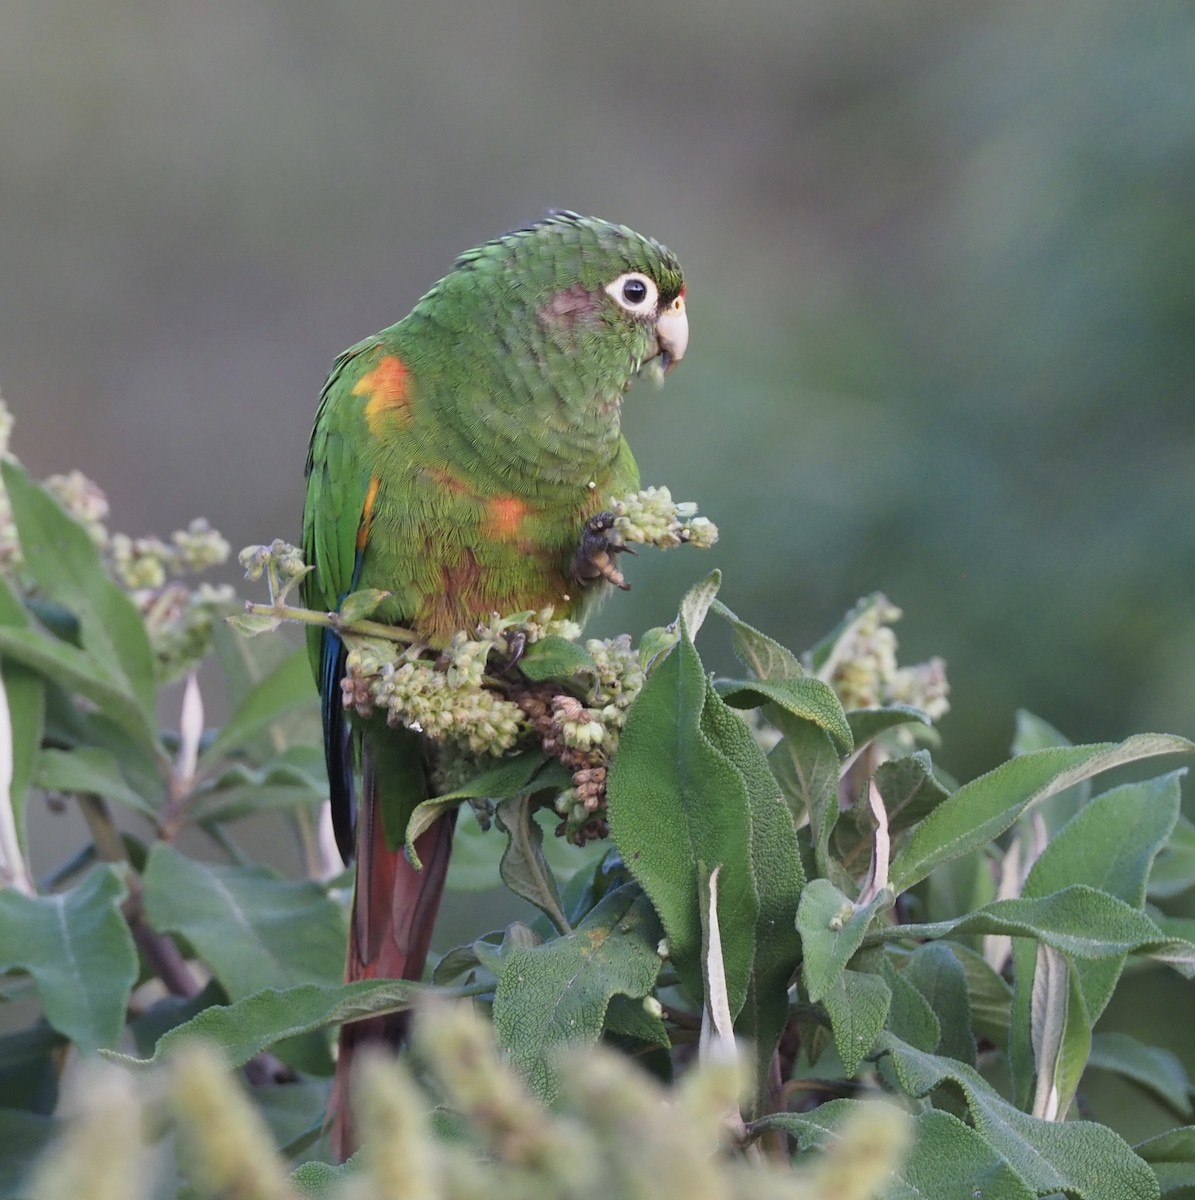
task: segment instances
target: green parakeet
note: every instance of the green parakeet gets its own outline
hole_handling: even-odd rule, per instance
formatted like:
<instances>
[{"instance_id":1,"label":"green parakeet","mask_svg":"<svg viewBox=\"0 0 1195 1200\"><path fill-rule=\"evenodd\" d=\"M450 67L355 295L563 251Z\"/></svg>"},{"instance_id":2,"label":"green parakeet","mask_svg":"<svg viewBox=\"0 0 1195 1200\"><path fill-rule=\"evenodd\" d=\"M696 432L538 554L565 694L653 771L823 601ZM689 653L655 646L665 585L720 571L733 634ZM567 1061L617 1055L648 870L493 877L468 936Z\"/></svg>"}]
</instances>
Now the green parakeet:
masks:
<instances>
[{"instance_id":1,"label":"green parakeet","mask_svg":"<svg viewBox=\"0 0 1195 1200\"><path fill-rule=\"evenodd\" d=\"M623 396L640 367L657 356L666 368L684 355L688 334L683 276L676 258L662 245L620 226L562 211L466 252L404 319L340 355L324 387L310 444L304 517L305 601L312 608L335 611L347 594L370 587L391 593L372 619L407 626L434 648L488 616L553 606L557 616L581 619L607 585L603 578L602 507L638 487L638 470L619 427ZM400 848L407 817L427 792L427 772L434 750L418 732L350 718L341 697L346 650L334 631L312 627L308 647L321 696L334 828L343 856L356 858L357 872L346 972L348 979L421 977L451 848L453 816L443 817L418 840L422 871L414 870ZM365 1039L399 1040L401 1021L377 1018L344 1027L334 1101L334 1138L342 1154L353 1148L345 1101L352 1048Z\"/></svg>"}]
</instances>

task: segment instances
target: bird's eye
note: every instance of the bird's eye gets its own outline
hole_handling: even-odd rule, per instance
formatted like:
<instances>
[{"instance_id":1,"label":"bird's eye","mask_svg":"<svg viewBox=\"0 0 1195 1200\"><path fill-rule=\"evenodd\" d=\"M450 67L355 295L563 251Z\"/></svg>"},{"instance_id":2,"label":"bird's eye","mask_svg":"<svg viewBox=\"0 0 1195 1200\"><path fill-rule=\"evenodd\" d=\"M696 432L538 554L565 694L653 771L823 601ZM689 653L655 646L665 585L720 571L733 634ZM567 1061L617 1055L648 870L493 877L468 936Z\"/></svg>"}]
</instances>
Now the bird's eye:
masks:
<instances>
[{"instance_id":1,"label":"bird's eye","mask_svg":"<svg viewBox=\"0 0 1195 1200\"><path fill-rule=\"evenodd\" d=\"M621 275L606 286L606 292L626 311L636 314L648 314L654 311L658 300L658 290L654 282L647 276L639 272L632 272Z\"/></svg>"}]
</instances>

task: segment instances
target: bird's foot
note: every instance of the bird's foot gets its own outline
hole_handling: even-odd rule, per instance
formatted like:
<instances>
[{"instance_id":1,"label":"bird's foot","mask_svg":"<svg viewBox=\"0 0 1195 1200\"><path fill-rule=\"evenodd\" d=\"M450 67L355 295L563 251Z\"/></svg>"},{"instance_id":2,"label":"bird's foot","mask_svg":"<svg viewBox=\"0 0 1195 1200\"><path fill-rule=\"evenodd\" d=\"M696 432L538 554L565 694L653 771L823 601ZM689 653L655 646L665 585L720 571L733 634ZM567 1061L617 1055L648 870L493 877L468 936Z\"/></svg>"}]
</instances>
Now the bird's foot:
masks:
<instances>
[{"instance_id":1,"label":"bird's foot","mask_svg":"<svg viewBox=\"0 0 1195 1200\"><path fill-rule=\"evenodd\" d=\"M587 520L583 528L581 540L573 559L572 576L585 587L600 579L604 579L622 590L630 590L630 585L616 566L616 556L624 552L635 553L633 549L616 539L614 514L603 510Z\"/></svg>"}]
</instances>

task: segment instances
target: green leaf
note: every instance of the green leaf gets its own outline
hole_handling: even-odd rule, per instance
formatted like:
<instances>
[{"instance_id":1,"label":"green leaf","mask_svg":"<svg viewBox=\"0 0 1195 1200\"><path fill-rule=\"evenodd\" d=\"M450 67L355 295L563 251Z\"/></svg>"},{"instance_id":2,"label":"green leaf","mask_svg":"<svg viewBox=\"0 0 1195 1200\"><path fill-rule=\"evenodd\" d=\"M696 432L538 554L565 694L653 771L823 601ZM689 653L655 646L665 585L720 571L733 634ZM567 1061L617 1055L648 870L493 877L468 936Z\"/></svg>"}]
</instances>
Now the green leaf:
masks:
<instances>
[{"instance_id":1,"label":"green leaf","mask_svg":"<svg viewBox=\"0 0 1195 1200\"><path fill-rule=\"evenodd\" d=\"M85 1051L115 1044L123 1031L126 1007L138 973L137 952L120 908L127 892L118 869L107 866L94 869L71 891L48 896L29 897L11 889L0 891L0 974L14 970L26 971L34 978L49 1023Z\"/></svg>"},{"instance_id":2,"label":"green leaf","mask_svg":"<svg viewBox=\"0 0 1195 1200\"><path fill-rule=\"evenodd\" d=\"M541 749L530 749L500 761L498 765L482 772L454 791L421 802L411 813L406 830L406 855L417 868L421 865L414 847L415 840L447 810L471 799L502 800L516 795L529 788L547 761Z\"/></svg>"},{"instance_id":3,"label":"green leaf","mask_svg":"<svg viewBox=\"0 0 1195 1200\"><path fill-rule=\"evenodd\" d=\"M719 888L719 925L732 1019L743 1006L754 953L754 929L759 907L751 875L751 846L748 796L743 776L700 728L706 700L706 678L698 655L682 624L682 641L648 678L630 709L607 779L607 806L612 837L628 868L650 897L667 932L671 958L689 995L699 1000L705 993L701 959L701 915L698 891L699 864L722 867Z\"/></svg>"},{"instance_id":4,"label":"green leaf","mask_svg":"<svg viewBox=\"0 0 1195 1200\"><path fill-rule=\"evenodd\" d=\"M1076 885L1039 899L1019 898L994 902L957 920L928 924L909 924L878 929L867 937L868 943L938 938L963 934L996 934L1034 938L1066 954L1089 959L1108 958L1163 943L1163 932L1146 915L1108 894L1083 885Z\"/></svg>"},{"instance_id":5,"label":"green leaf","mask_svg":"<svg viewBox=\"0 0 1195 1200\"><path fill-rule=\"evenodd\" d=\"M1195 823L1180 815L1175 828L1155 860L1148 881L1148 894L1151 899L1159 900L1175 897L1195 886Z\"/></svg>"},{"instance_id":6,"label":"green leaf","mask_svg":"<svg viewBox=\"0 0 1195 1200\"><path fill-rule=\"evenodd\" d=\"M792 817L782 798L764 754L744 721L724 704L709 684L701 720L702 730L735 766L746 786L751 835L750 868L759 907L755 925L755 955L746 998L735 1032L751 1043L755 1057L759 1102L763 1101L770 1061L789 1018L788 987L801 957L801 942L794 923L804 880Z\"/></svg>"},{"instance_id":7,"label":"green leaf","mask_svg":"<svg viewBox=\"0 0 1195 1200\"><path fill-rule=\"evenodd\" d=\"M940 1024L940 1040L931 1050L974 1066L976 1062L976 1046L972 1031L972 1014L967 975L962 963L946 942L930 942L917 947L909 957L902 976L924 998Z\"/></svg>"},{"instance_id":8,"label":"green leaf","mask_svg":"<svg viewBox=\"0 0 1195 1200\"><path fill-rule=\"evenodd\" d=\"M803 977L811 1001L815 1003L823 999L860 946L875 914L884 902L890 903L891 898L879 898L860 908L826 879L814 879L807 884L802 893L797 913L797 927L801 936L804 953Z\"/></svg>"},{"instance_id":9,"label":"green leaf","mask_svg":"<svg viewBox=\"0 0 1195 1200\"><path fill-rule=\"evenodd\" d=\"M680 634L676 628L669 626L665 627L655 627L644 632L639 644L638 657L640 665L646 672L653 668L655 661L668 653L679 642Z\"/></svg>"},{"instance_id":10,"label":"green leaf","mask_svg":"<svg viewBox=\"0 0 1195 1200\"><path fill-rule=\"evenodd\" d=\"M914 723L929 727L932 723L925 711L910 705L894 704L889 706L852 709L845 713L852 735L855 749L859 748L888 730L899 726Z\"/></svg>"},{"instance_id":11,"label":"green leaf","mask_svg":"<svg viewBox=\"0 0 1195 1200\"><path fill-rule=\"evenodd\" d=\"M584 646L577 642L557 635L548 635L527 646L518 663L518 669L523 676L534 683L549 680L566 680L583 673L597 674L597 665Z\"/></svg>"},{"instance_id":12,"label":"green leaf","mask_svg":"<svg viewBox=\"0 0 1195 1200\"><path fill-rule=\"evenodd\" d=\"M829 1016L836 1046L846 1078L852 1078L871 1050L887 1019L892 997L888 984L877 975L847 969L838 973L822 1000Z\"/></svg>"},{"instance_id":13,"label":"green leaf","mask_svg":"<svg viewBox=\"0 0 1195 1200\"><path fill-rule=\"evenodd\" d=\"M758 680L776 682L803 677L807 674L795 655L781 644L744 622L723 603L715 598L709 610L730 624L732 629L732 647L737 658Z\"/></svg>"},{"instance_id":14,"label":"green leaf","mask_svg":"<svg viewBox=\"0 0 1195 1200\"><path fill-rule=\"evenodd\" d=\"M1155 1096L1183 1119L1190 1120L1193 1114L1190 1093L1191 1085L1181 1060L1169 1050L1144 1044L1135 1038L1120 1032L1106 1032L1093 1035L1087 1068L1111 1071L1132 1081Z\"/></svg>"},{"instance_id":15,"label":"green leaf","mask_svg":"<svg viewBox=\"0 0 1195 1200\"><path fill-rule=\"evenodd\" d=\"M969 947L953 941L938 943L947 947L959 962L965 975L972 1019L971 1027L977 1036L985 1037L1002 1049L1008 1041L1012 989L1006 980L978 953ZM962 1061L968 1061L959 1055L951 1054ZM944 1042L941 1051L949 1053Z\"/></svg>"},{"instance_id":16,"label":"green leaf","mask_svg":"<svg viewBox=\"0 0 1195 1200\"><path fill-rule=\"evenodd\" d=\"M225 622L242 636L248 638L256 637L264 633L274 632L282 626L282 618L265 613L244 612L230 615L225 618Z\"/></svg>"},{"instance_id":17,"label":"green leaf","mask_svg":"<svg viewBox=\"0 0 1195 1200\"><path fill-rule=\"evenodd\" d=\"M881 763L875 772L874 778L885 805L891 836L903 831L921 821L949 797L950 793L934 775L929 753L923 749L913 754Z\"/></svg>"},{"instance_id":18,"label":"green leaf","mask_svg":"<svg viewBox=\"0 0 1195 1200\"><path fill-rule=\"evenodd\" d=\"M525 793L502 800L498 805L495 814L498 825L510 838L499 867L502 880L511 891L529 901L547 915L559 932L566 933L571 929L561 906L556 878L545 860L543 849L543 833L535 817L530 796Z\"/></svg>"},{"instance_id":19,"label":"green leaf","mask_svg":"<svg viewBox=\"0 0 1195 1200\"><path fill-rule=\"evenodd\" d=\"M816 678L808 676L775 682L743 680L718 680L717 689L726 702L735 708L753 708L771 704L792 715L812 722L825 730L842 754L850 753L854 748L853 736L838 697L829 685Z\"/></svg>"},{"instance_id":20,"label":"green leaf","mask_svg":"<svg viewBox=\"0 0 1195 1200\"><path fill-rule=\"evenodd\" d=\"M877 1200L962 1200L974 1197L989 1200L1033 1200L1039 1193L1029 1188L981 1134L946 1112L931 1110L919 1113L914 1119L914 1140L905 1161ZM833 1100L805 1113L782 1113L769 1116L751 1126L753 1134L774 1129L787 1131L798 1140L802 1156L795 1161L802 1163L805 1153L832 1150L841 1143L842 1127L855 1116L860 1106L877 1101Z\"/></svg>"},{"instance_id":21,"label":"green leaf","mask_svg":"<svg viewBox=\"0 0 1195 1200\"><path fill-rule=\"evenodd\" d=\"M1063 1120L1067 1114L1085 1066L1091 1043L1091 1023L1087 1013L1077 975L1068 959L1048 945L1038 945L1034 975L1031 1032L1036 1086L1032 1112L1050 1120Z\"/></svg>"},{"instance_id":22,"label":"green leaf","mask_svg":"<svg viewBox=\"0 0 1195 1200\"><path fill-rule=\"evenodd\" d=\"M319 1161L309 1161L298 1166L288 1177L288 1183L298 1195L306 1200L331 1200L342 1195L348 1182L361 1173L354 1160L339 1165L333 1165Z\"/></svg>"},{"instance_id":23,"label":"green leaf","mask_svg":"<svg viewBox=\"0 0 1195 1200\"><path fill-rule=\"evenodd\" d=\"M369 588L350 593L341 602L338 615L342 623L350 625L369 618L392 593L381 589Z\"/></svg>"},{"instance_id":24,"label":"green leaf","mask_svg":"<svg viewBox=\"0 0 1195 1200\"><path fill-rule=\"evenodd\" d=\"M839 815L838 798L840 759L828 734L816 724L772 707L767 716L784 735L768 755L768 762L796 821L808 818L818 872L824 877L846 885L845 873L837 870L829 855L829 840Z\"/></svg>"},{"instance_id":25,"label":"green leaf","mask_svg":"<svg viewBox=\"0 0 1195 1200\"><path fill-rule=\"evenodd\" d=\"M680 606L680 621L690 638L696 638L707 613L714 602L721 583L721 572L715 568L707 577L691 587L682 599Z\"/></svg>"},{"instance_id":26,"label":"green leaf","mask_svg":"<svg viewBox=\"0 0 1195 1200\"><path fill-rule=\"evenodd\" d=\"M1137 1144L1134 1149L1139 1156L1150 1165L1163 1192L1167 1194L1183 1188L1195 1188L1195 1127L1185 1126L1161 1134Z\"/></svg>"},{"instance_id":27,"label":"green leaf","mask_svg":"<svg viewBox=\"0 0 1195 1200\"><path fill-rule=\"evenodd\" d=\"M7 458L0 467L21 542L26 567L46 596L71 612L79 621L82 648L117 688L135 701L145 722L150 724L156 697L155 661L142 616L128 596L108 577L91 534L68 514L45 489L33 482L16 462Z\"/></svg>"},{"instance_id":28,"label":"green leaf","mask_svg":"<svg viewBox=\"0 0 1195 1200\"><path fill-rule=\"evenodd\" d=\"M883 977L893 996L886 1024L889 1031L919 1049L934 1052L942 1038L942 1023L929 1002L905 975L896 969L891 959L885 956L882 960Z\"/></svg>"},{"instance_id":29,"label":"green leaf","mask_svg":"<svg viewBox=\"0 0 1195 1200\"><path fill-rule=\"evenodd\" d=\"M1016 757L1045 748L1073 745L1068 738L1043 719L1025 709L1018 709L1015 715L1015 732L1010 752Z\"/></svg>"},{"instance_id":30,"label":"green leaf","mask_svg":"<svg viewBox=\"0 0 1195 1200\"><path fill-rule=\"evenodd\" d=\"M605 1020L605 1034L637 1040L669 1051L671 1044L667 1029L661 1017L645 1008L645 1001L617 994L610 999Z\"/></svg>"},{"instance_id":31,"label":"green leaf","mask_svg":"<svg viewBox=\"0 0 1195 1200\"><path fill-rule=\"evenodd\" d=\"M606 896L572 933L532 948L512 949L505 958L494 998L493 1019L498 1040L540 1099L550 1103L558 1089L551 1061L559 1046L580 1041L595 1041L600 1037L611 998L617 994L639 999L651 993L662 964L657 952L660 933L657 917L649 900L636 884L625 885Z\"/></svg>"},{"instance_id":32,"label":"green leaf","mask_svg":"<svg viewBox=\"0 0 1195 1200\"><path fill-rule=\"evenodd\" d=\"M977 1132L1015 1171L1036 1196L1063 1190L1077 1200L1158 1200L1159 1188L1151 1170L1116 1133L1104 1126L1085 1121L1057 1122L1040 1120L1022 1112L1001 1097L975 1070L956 1061L916 1050L886 1031L879 1036L882 1050L887 1054L900 1088L913 1097L922 1098L949 1082L960 1088Z\"/></svg>"},{"instance_id":33,"label":"green leaf","mask_svg":"<svg viewBox=\"0 0 1195 1200\"><path fill-rule=\"evenodd\" d=\"M112 679L88 653L78 647L50 636L34 628L21 629L0 625L0 658L18 663L43 676L46 680L78 694L91 702L132 737L140 752L161 762L167 761L158 741L156 726L138 700L118 682Z\"/></svg>"},{"instance_id":34,"label":"green leaf","mask_svg":"<svg viewBox=\"0 0 1195 1200\"><path fill-rule=\"evenodd\" d=\"M1020 814L1032 804L1106 770L1155 755L1195 752L1195 743L1172 735L1142 734L1120 743L1044 749L1015 758L960 788L914 828L891 864L890 883L900 893L927 876L936 866L982 846L1011 826Z\"/></svg>"},{"instance_id":35,"label":"green leaf","mask_svg":"<svg viewBox=\"0 0 1195 1200\"><path fill-rule=\"evenodd\" d=\"M187 939L234 1000L269 987L284 988L302 983L339 981L343 967L346 926L343 910L316 883L283 881L262 867L220 866L187 858L168 844L159 842L151 849L144 876L144 903L147 917L155 930L179 934Z\"/></svg>"},{"instance_id":36,"label":"green leaf","mask_svg":"<svg viewBox=\"0 0 1195 1200\"><path fill-rule=\"evenodd\" d=\"M281 811L314 806L327 796L310 784L274 785L259 783L205 791L199 794L189 807L190 820L199 825L229 823L266 811Z\"/></svg>"},{"instance_id":37,"label":"green leaf","mask_svg":"<svg viewBox=\"0 0 1195 1200\"><path fill-rule=\"evenodd\" d=\"M80 746L70 751L65 751L48 748L42 752L36 781L38 788L71 794L93 794L134 809L154 820L158 814L157 809L129 785L122 772L120 763L112 752L99 747Z\"/></svg>"},{"instance_id":38,"label":"green leaf","mask_svg":"<svg viewBox=\"0 0 1195 1200\"><path fill-rule=\"evenodd\" d=\"M251 994L231 1004L209 1006L189 1020L169 1030L157 1041L152 1057L144 1059L108 1051L104 1056L131 1066L147 1066L164 1060L178 1044L198 1037L216 1044L231 1067L237 1068L281 1041L307 1034L329 1025L406 1010L424 996L433 995L451 998L472 994L473 989L433 987L410 980L360 980L345 984L303 984L283 989L268 988Z\"/></svg>"},{"instance_id":39,"label":"green leaf","mask_svg":"<svg viewBox=\"0 0 1195 1200\"><path fill-rule=\"evenodd\" d=\"M1095 797L1050 839L1028 874L1021 894L1028 899L1040 898L1077 883L1093 886L1138 910L1143 907L1148 877L1155 857L1166 842L1178 817L1180 800L1179 772L1155 779L1123 786ZM1024 1107L1029 1095L1028 1067L1033 1058L1028 1041L1036 952L1031 943L1013 943L1015 985L1010 1050L1017 1096ZM1090 1022L1095 1023L1111 998L1125 962L1125 954L1073 965Z\"/></svg>"},{"instance_id":40,"label":"green leaf","mask_svg":"<svg viewBox=\"0 0 1195 1200\"><path fill-rule=\"evenodd\" d=\"M299 707L314 706L316 693L307 656L305 650L295 650L249 690L219 733L200 755L199 770L201 774L233 751L241 748L260 735L281 718Z\"/></svg>"}]
</instances>

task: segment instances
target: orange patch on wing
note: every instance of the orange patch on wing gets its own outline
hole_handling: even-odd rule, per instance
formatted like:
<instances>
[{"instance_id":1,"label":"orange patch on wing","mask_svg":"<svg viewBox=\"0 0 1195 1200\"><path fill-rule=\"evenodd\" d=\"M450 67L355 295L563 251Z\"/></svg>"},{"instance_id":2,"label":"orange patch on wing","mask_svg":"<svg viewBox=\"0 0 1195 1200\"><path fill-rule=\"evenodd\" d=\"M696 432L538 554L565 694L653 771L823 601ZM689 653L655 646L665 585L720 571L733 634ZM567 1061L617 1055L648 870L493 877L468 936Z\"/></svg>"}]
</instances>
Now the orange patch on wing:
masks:
<instances>
[{"instance_id":1,"label":"orange patch on wing","mask_svg":"<svg viewBox=\"0 0 1195 1200\"><path fill-rule=\"evenodd\" d=\"M364 503L356 539L356 544L359 551L363 549L367 541L372 520L374 506L380 485L380 477L374 476L370 481Z\"/></svg>"},{"instance_id":2,"label":"orange patch on wing","mask_svg":"<svg viewBox=\"0 0 1195 1200\"><path fill-rule=\"evenodd\" d=\"M517 497L510 495L491 497L485 501L485 535L496 540L508 541L516 539L520 532L523 521L528 511L528 505Z\"/></svg>"},{"instance_id":3,"label":"orange patch on wing","mask_svg":"<svg viewBox=\"0 0 1195 1200\"><path fill-rule=\"evenodd\" d=\"M358 380L351 391L354 396L369 396L365 409L366 419L372 431L377 432L377 424L387 416L396 418L404 424L410 421L410 390L409 373L404 363L396 355L390 354L379 359L375 366Z\"/></svg>"}]
</instances>

